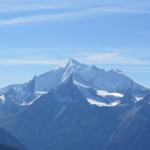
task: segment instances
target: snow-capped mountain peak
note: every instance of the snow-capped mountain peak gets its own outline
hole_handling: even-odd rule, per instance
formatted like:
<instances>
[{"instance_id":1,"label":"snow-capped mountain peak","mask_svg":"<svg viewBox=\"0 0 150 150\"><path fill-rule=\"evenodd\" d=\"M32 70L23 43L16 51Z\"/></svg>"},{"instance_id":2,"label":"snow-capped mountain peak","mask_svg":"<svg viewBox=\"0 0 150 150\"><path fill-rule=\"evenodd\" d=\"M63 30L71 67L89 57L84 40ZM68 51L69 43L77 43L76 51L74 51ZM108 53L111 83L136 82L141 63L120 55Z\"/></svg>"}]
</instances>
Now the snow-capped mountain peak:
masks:
<instances>
[{"instance_id":1,"label":"snow-capped mountain peak","mask_svg":"<svg viewBox=\"0 0 150 150\"><path fill-rule=\"evenodd\" d=\"M88 66L77 61L73 59L70 59L65 68L64 67L64 71L61 82L62 82L66 81L69 77L70 76L74 74L75 73L80 73L83 69L88 68Z\"/></svg>"},{"instance_id":2,"label":"snow-capped mountain peak","mask_svg":"<svg viewBox=\"0 0 150 150\"><path fill-rule=\"evenodd\" d=\"M67 66L70 65L77 65L82 64L76 60L72 58L70 58L68 63Z\"/></svg>"},{"instance_id":3,"label":"snow-capped mountain peak","mask_svg":"<svg viewBox=\"0 0 150 150\"><path fill-rule=\"evenodd\" d=\"M128 77L123 74L122 71L118 70L117 71L111 70L107 71L103 69L101 69L94 65L90 66L87 65L79 62L73 59L70 59L66 66L63 69L62 67L57 69L52 70L48 72L35 77L30 81L24 84L18 85L11 85L7 87L2 89L0 93L5 96L7 102L8 99L13 101L17 104L28 103L32 102L44 94L37 94L36 91L44 91L44 93L47 93L53 89L58 87L63 83L67 82L71 77L73 82L83 93L84 93L87 98L91 98L100 101L103 96L103 98L113 97L122 98L124 94L128 89L132 89L133 97L144 97L147 92L150 90L140 85Z\"/></svg>"}]
</instances>

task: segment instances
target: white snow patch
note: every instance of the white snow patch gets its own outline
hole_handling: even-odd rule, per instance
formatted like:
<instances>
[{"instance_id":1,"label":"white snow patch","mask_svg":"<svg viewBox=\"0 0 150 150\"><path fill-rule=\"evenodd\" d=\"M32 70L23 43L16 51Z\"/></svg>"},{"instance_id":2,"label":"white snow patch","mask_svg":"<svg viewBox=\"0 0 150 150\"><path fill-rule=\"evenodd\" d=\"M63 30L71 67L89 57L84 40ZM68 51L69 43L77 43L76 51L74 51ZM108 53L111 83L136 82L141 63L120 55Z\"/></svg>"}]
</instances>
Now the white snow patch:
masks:
<instances>
[{"instance_id":1,"label":"white snow patch","mask_svg":"<svg viewBox=\"0 0 150 150\"><path fill-rule=\"evenodd\" d=\"M122 98L124 95L120 93L111 93L107 91L103 90L98 90L97 93L98 96L106 97L107 96L111 96L118 97Z\"/></svg>"},{"instance_id":2,"label":"white snow patch","mask_svg":"<svg viewBox=\"0 0 150 150\"><path fill-rule=\"evenodd\" d=\"M5 102L6 99L4 95L0 95L0 102Z\"/></svg>"},{"instance_id":3,"label":"white snow patch","mask_svg":"<svg viewBox=\"0 0 150 150\"><path fill-rule=\"evenodd\" d=\"M36 91L35 94L44 95L48 93L47 91Z\"/></svg>"},{"instance_id":4,"label":"white snow patch","mask_svg":"<svg viewBox=\"0 0 150 150\"><path fill-rule=\"evenodd\" d=\"M31 105L36 101L34 100L28 103L26 102L24 102L20 105L22 106L30 106Z\"/></svg>"},{"instance_id":5,"label":"white snow patch","mask_svg":"<svg viewBox=\"0 0 150 150\"><path fill-rule=\"evenodd\" d=\"M87 98L87 100L91 105L95 105L99 107L114 107L119 105L120 103L120 101L115 101L110 103L100 102L90 98Z\"/></svg>"},{"instance_id":6,"label":"white snow patch","mask_svg":"<svg viewBox=\"0 0 150 150\"><path fill-rule=\"evenodd\" d=\"M47 91L37 91L35 92L36 98L37 99L44 95L48 93Z\"/></svg>"},{"instance_id":7,"label":"white snow patch","mask_svg":"<svg viewBox=\"0 0 150 150\"><path fill-rule=\"evenodd\" d=\"M143 97L135 97L136 100L135 103L144 99Z\"/></svg>"}]
</instances>

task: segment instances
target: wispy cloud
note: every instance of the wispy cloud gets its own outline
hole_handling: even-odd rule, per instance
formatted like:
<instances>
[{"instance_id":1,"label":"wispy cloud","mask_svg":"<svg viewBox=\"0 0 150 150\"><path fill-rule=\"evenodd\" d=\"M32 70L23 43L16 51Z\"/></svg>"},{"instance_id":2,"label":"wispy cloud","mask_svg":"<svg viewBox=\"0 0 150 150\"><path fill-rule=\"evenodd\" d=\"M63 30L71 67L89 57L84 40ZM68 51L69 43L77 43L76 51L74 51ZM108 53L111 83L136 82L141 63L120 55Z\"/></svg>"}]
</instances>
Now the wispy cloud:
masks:
<instances>
[{"instance_id":1,"label":"wispy cloud","mask_svg":"<svg viewBox=\"0 0 150 150\"><path fill-rule=\"evenodd\" d=\"M92 5L78 6L74 7L69 5L58 5L60 4L55 5L49 4L50 5L41 4L28 6L13 7L7 6L6 8L0 9L0 12L6 12L25 11L25 12L37 10L42 10L35 15L28 15L30 14L20 17L14 17L7 19L1 19L0 21L0 25L4 25L23 24L35 22L52 21L56 20L59 21L63 19L70 19L84 17L88 17L106 13L108 14L117 13L150 13L150 4L148 3L105 3L107 4ZM56 9L57 13L53 13L49 12L48 14L45 14L41 11L44 10L50 10L52 9ZM62 10L63 8L63 12Z\"/></svg>"},{"instance_id":2,"label":"wispy cloud","mask_svg":"<svg viewBox=\"0 0 150 150\"><path fill-rule=\"evenodd\" d=\"M120 53L112 52L85 52L87 53L83 53L73 54L75 55L74 58L84 63L90 64L94 64L111 65L124 65L143 67L142 66L150 67L150 61L148 60L143 60L138 58L125 56L126 55L121 55ZM0 61L0 65L62 65L66 64L70 57L71 59L72 55L72 54L69 53L68 55L63 57L64 58L56 58L58 57L49 58L46 56L37 56L31 57L33 56L26 57L19 59L1 59ZM136 68L138 67L134 67Z\"/></svg>"},{"instance_id":3,"label":"wispy cloud","mask_svg":"<svg viewBox=\"0 0 150 150\"><path fill-rule=\"evenodd\" d=\"M57 4L49 3L33 4L35 3L30 4L26 3L28 4L21 4L23 5L19 4L21 5L15 4L4 4L0 5L0 13L13 13L20 12L18 13L25 12L35 11L50 10L57 10L67 8L62 4Z\"/></svg>"},{"instance_id":4,"label":"wispy cloud","mask_svg":"<svg viewBox=\"0 0 150 150\"><path fill-rule=\"evenodd\" d=\"M10 25L19 24L23 24L35 22L39 22L49 20L61 18L64 16L61 15L36 15L32 16L21 17L6 19L0 20L0 24L1 26L4 25Z\"/></svg>"},{"instance_id":5,"label":"wispy cloud","mask_svg":"<svg viewBox=\"0 0 150 150\"><path fill-rule=\"evenodd\" d=\"M150 61L146 60L143 60L138 58L134 58L122 55L119 53L112 52L104 53L100 53L96 52L94 53L90 52L88 53L84 53L79 56L80 60L90 64L94 63L95 64L106 64L113 65L111 64L126 65L140 65L149 66L150 68Z\"/></svg>"},{"instance_id":6,"label":"wispy cloud","mask_svg":"<svg viewBox=\"0 0 150 150\"><path fill-rule=\"evenodd\" d=\"M0 60L0 65L53 65L58 66L66 63L66 60L64 59L60 59L50 58L52 59L43 60L45 59L41 60L43 59L37 60L38 59L33 60L29 59L6 59Z\"/></svg>"}]
</instances>

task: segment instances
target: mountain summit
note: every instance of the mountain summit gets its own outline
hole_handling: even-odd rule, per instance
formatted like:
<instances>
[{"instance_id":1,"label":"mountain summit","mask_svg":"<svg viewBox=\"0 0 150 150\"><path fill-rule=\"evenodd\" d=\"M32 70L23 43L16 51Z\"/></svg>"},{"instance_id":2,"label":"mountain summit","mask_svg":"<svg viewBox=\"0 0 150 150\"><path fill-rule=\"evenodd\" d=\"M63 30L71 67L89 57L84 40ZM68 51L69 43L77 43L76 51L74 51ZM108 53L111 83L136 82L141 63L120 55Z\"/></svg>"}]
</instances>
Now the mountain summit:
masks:
<instances>
[{"instance_id":1,"label":"mountain summit","mask_svg":"<svg viewBox=\"0 0 150 150\"><path fill-rule=\"evenodd\" d=\"M94 98L98 96L96 95L92 96L91 92L86 92L88 86L88 91L91 91L90 90L95 92L100 91L104 91L108 93L122 93L123 95L130 89L137 100L142 99L149 90L141 85L140 85L128 77L124 75L121 71L115 70L117 71L111 70L107 71L103 69L100 69L94 65L90 66L87 65L79 62L73 59L70 59L66 66L62 68L62 67L34 77L32 80L24 84L16 85L11 85L2 89L1 90L1 97L5 98L5 102L10 101L10 100L20 105L27 105L31 104L37 99L43 95L47 93L53 89L58 87L59 85L68 80L71 76L78 87L80 87L86 96L90 95L90 97ZM99 96L97 99L101 100L100 99Z\"/></svg>"}]
</instances>

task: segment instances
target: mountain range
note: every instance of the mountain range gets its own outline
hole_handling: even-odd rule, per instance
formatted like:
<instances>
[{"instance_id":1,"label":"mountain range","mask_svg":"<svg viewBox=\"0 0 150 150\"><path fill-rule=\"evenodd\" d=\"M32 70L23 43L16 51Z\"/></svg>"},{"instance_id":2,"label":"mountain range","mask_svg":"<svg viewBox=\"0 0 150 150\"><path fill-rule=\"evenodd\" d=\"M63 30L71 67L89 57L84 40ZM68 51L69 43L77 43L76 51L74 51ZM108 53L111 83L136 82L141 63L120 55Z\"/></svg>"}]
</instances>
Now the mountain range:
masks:
<instances>
[{"instance_id":1,"label":"mountain range","mask_svg":"<svg viewBox=\"0 0 150 150\"><path fill-rule=\"evenodd\" d=\"M149 140L150 136L150 89L139 84L128 77L121 70L111 70L107 71L103 69L100 69L94 65L90 66L81 63L73 59L70 59L66 66L50 71L39 76L35 76L32 80L26 83L22 84L11 85L0 89L0 126L9 132L21 141L25 146L29 150L85 150L149 150L150 144Z\"/></svg>"}]
</instances>

